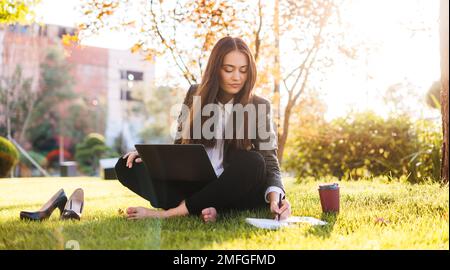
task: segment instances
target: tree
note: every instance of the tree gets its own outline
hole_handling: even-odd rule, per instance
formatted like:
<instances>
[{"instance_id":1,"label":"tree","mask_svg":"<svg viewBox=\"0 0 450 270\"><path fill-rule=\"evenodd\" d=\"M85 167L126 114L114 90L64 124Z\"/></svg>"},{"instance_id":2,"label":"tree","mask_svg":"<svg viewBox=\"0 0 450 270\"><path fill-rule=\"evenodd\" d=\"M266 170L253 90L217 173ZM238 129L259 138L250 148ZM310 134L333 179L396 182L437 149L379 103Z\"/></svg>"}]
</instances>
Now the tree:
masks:
<instances>
[{"instance_id":1,"label":"tree","mask_svg":"<svg viewBox=\"0 0 450 270\"><path fill-rule=\"evenodd\" d=\"M183 101L184 95L177 89L164 86L160 86L152 91L149 99L144 101L146 119L149 119L144 125L139 135L142 141L148 143L170 143L174 141L170 136L170 126L169 124L171 119L170 112L166 109L171 107L174 105Z\"/></svg>"},{"instance_id":2,"label":"tree","mask_svg":"<svg viewBox=\"0 0 450 270\"><path fill-rule=\"evenodd\" d=\"M293 66L284 65L284 69L281 81L284 85L284 89L287 93L287 100L282 109L284 111L281 130L278 130L278 158L281 164L286 142L288 138L291 117L293 109L299 104L300 98L307 88L314 88L311 82L311 77L320 80L317 76L326 73L324 69L331 66L334 60L327 55L337 55L329 52L343 52L344 55L354 58L355 51L346 49L342 41L344 33L333 25L339 25L339 6L343 4L337 1L323 0L310 0L302 1L286 0L281 2L280 11L283 20L280 26L281 35L288 37L290 36L293 43L293 47L292 51L289 55L290 59L296 59ZM291 33L295 33L293 37Z\"/></svg>"},{"instance_id":3,"label":"tree","mask_svg":"<svg viewBox=\"0 0 450 270\"><path fill-rule=\"evenodd\" d=\"M4 116L4 122L3 127L0 123L0 129L5 129L5 135L14 139L23 144L25 130L28 123L30 114L32 110L35 97L33 86L33 78L24 78L22 66L18 62L16 58L18 53L14 45L10 45L2 47L2 65L0 68L0 110ZM30 23L33 19L34 13L33 8L40 1L20 1L0 0L0 29L4 29L4 25L22 23ZM35 42L26 41L26 44L21 45L28 46L33 48L37 47ZM0 35L0 42L3 42L4 35Z\"/></svg>"},{"instance_id":4,"label":"tree","mask_svg":"<svg viewBox=\"0 0 450 270\"><path fill-rule=\"evenodd\" d=\"M388 86L382 97L384 103L388 108L390 114L398 115L405 115L412 116L420 110L421 110L423 103L422 97L417 94L417 88L414 84L407 80L402 81Z\"/></svg>"},{"instance_id":5,"label":"tree","mask_svg":"<svg viewBox=\"0 0 450 270\"><path fill-rule=\"evenodd\" d=\"M0 84L0 111L3 111L4 115L4 123L0 125L0 129L5 136L10 136L16 139L19 143L23 142L24 135L33 107L35 96L31 88L31 78L24 78L21 65L17 65L14 72L11 76L4 76Z\"/></svg>"},{"instance_id":6,"label":"tree","mask_svg":"<svg viewBox=\"0 0 450 270\"><path fill-rule=\"evenodd\" d=\"M186 1L182 4L178 1L161 1L133 2L125 0L116 0L105 3L98 0L85 0L81 8L86 21L79 25L80 33L80 39L99 32L104 29L125 30L138 38L131 50L133 52L141 52L146 60L152 61L154 56L169 55L181 74L189 84L198 83L208 56L205 52L209 52L218 38L227 35L234 35L250 37L255 49L255 55L259 55L260 39L258 29L262 22L257 23L249 16L238 17L237 12L245 12L251 7L244 0L224 1L203 0L199 1ZM138 17L129 15L131 11L137 13ZM190 37L189 44L185 43L186 37ZM251 38L250 33L254 33L255 38Z\"/></svg>"},{"instance_id":7,"label":"tree","mask_svg":"<svg viewBox=\"0 0 450 270\"><path fill-rule=\"evenodd\" d=\"M34 91L32 88L33 78L23 78L23 71L21 65L16 63L16 52L14 44L9 46L2 46L2 65L0 68L0 110L5 115L3 127L7 136L16 139L20 143L23 141L26 128L33 105L35 96ZM41 0L0 0L0 31L5 25L14 24L27 24L34 21L34 8ZM32 44L21 44L24 46L36 47L36 42L29 42ZM0 42L3 42L3 35L0 35Z\"/></svg>"},{"instance_id":8,"label":"tree","mask_svg":"<svg viewBox=\"0 0 450 270\"><path fill-rule=\"evenodd\" d=\"M4 24L23 23L28 23L33 19L34 13L33 9L35 5L41 1L39 0L0 0L0 25Z\"/></svg>"},{"instance_id":9,"label":"tree","mask_svg":"<svg viewBox=\"0 0 450 270\"><path fill-rule=\"evenodd\" d=\"M274 82L274 88L273 92L274 96L273 100L274 108L275 121L278 138L279 138L280 124L280 82L281 78L280 55L280 39L279 8L279 0L275 0L274 7L274 18L273 22L274 42L274 68L273 72Z\"/></svg>"},{"instance_id":10,"label":"tree","mask_svg":"<svg viewBox=\"0 0 450 270\"><path fill-rule=\"evenodd\" d=\"M441 72L441 81L442 85L441 92L441 105L443 134L442 157L441 177L445 183L448 183L449 177L449 0L441 0L440 9L440 28Z\"/></svg>"},{"instance_id":11,"label":"tree","mask_svg":"<svg viewBox=\"0 0 450 270\"><path fill-rule=\"evenodd\" d=\"M119 156L113 150L106 146L104 137L100 134L96 133L91 133L79 144L77 145L76 150L75 157L79 165L80 170L84 173L88 175L98 175L99 162L101 158L110 158Z\"/></svg>"},{"instance_id":12,"label":"tree","mask_svg":"<svg viewBox=\"0 0 450 270\"><path fill-rule=\"evenodd\" d=\"M316 1L310 0L300 2L288 0L283 0L279 10L281 20L279 33L274 34L273 20L263 20L266 13L264 1L216 1L206 0L186 1L182 6L179 2L157 1L150 1L143 5L123 0L117 0L106 3L96 0L87 0L82 8L86 20L80 26L80 39L93 33L98 33L102 28L126 29L138 38L131 50L143 52L147 60L152 60L154 55L169 54L178 69L189 84L198 83L207 57L204 52L209 51L216 40L225 35L242 36L250 45L256 58L259 72L256 88L274 94L275 110L284 110L283 128L278 138L278 153L280 162L282 161L283 151L289 132L290 117L294 107L298 105L301 93L308 87L313 88L309 79L325 71L320 69L331 64L331 58L322 50L328 46L353 57L354 49L347 49L338 42L342 37L342 32L336 32L336 28L329 27L337 22L337 7L341 4L335 1L325 0ZM287 66L293 62L281 63L278 47L279 35L294 40L297 54L289 59L297 59L298 65L294 67ZM276 93L283 82L288 95L288 104L279 109L280 94ZM185 36L189 37L192 44L185 44ZM274 19L277 26L278 15ZM134 13L133 17L128 15Z\"/></svg>"},{"instance_id":13,"label":"tree","mask_svg":"<svg viewBox=\"0 0 450 270\"><path fill-rule=\"evenodd\" d=\"M40 64L40 87L33 104L33 109L29 118L29 125L25 126L28 139L33 143L34 150L47 152L53 149L58 144L55 138L60 134L68 136L71 132L73 125L64 124L65 116L62 109L64 105L70 106L66 101L73 100L75 97L73 90L74 79L70 73L70 68L69 64L65 62L64 56L61 50L57 47L53 47L48 50L45 60Z\"/></svg>"},{"instance_id":14,"label":"tree","mask_svg":"<svg viewBox=\"0 0 450 270\"><path fill-rule=\"evenodd\" d=\"M303 98L293 110L291 118L291 123L300 123L297 125L292 125L291 134L287 141L285 149L283 152L283 160L288 162L283 162L284 168L289 170L290 164L289 159L299 154L296 143L301 137L305 140L313 139L319 136L320 130L318 127L326 125L325 114L327 107L320 95L317 91L309 91L304 93Z\"/></svg>"}]
</instances>

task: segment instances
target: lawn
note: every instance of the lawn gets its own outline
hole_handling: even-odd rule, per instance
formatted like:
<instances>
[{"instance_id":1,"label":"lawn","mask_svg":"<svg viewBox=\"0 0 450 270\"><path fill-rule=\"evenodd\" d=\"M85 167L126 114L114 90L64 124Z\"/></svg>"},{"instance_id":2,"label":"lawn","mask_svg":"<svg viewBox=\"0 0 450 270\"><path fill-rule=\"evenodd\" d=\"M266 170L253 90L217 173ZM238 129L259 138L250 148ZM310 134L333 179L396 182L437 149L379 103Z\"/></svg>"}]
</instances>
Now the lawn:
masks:
<instances>
[{"instance_id":1,"label":"lawn","mask_svg":"<svg viewBox=\"0 0 450 270\"><path fill-rule=\"evenodd\" d=\"M129 221L119 215L118 210L128 206L149 205L146 201L131 192L116 181L80 177L78 178L54 178L0 179L0 249L113 249L299 249L449 249L449 188L433 184L412 185L398 181L388 183L381 180L350 182L340 182L341 190L341 212L337 215L322 215L317 188L318 182L295 183L290 177L284 179L293 210L293 215L314 217L330 222L324 227L301 224L274 231L255 228L245 223L244 217L267 217L268 211L256 211L233 213L223 216L214 224L205 224L197 217L193 216L168 220L151 220ZM19 220L19 211L24 210L38 210L59 188L64 188L68 197L78 186L85 190L85 208L81 221L59 221L59 210L54 212L50 219L39 223Z\"/></svg>"}]
</instances>

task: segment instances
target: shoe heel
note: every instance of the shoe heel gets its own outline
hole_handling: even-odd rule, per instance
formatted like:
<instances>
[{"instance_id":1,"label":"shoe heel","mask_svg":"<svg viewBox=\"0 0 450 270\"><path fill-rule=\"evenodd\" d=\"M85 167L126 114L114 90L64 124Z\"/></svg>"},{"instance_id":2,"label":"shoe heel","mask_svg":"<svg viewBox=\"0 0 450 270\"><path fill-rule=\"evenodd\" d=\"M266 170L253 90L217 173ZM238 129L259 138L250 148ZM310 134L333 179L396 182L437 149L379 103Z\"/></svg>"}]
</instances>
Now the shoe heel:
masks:
<instances>
[{"instance_id":1,"label":"shoe heel","mask_svg":"<svg viewBox=\"0 0 450 270\"><path fill-rule=\"evenodd\" d=\"M48 201L42 206L40 210L31 212L27 211L21 211L20 214L20 218L23 219L38 221L44 220L49 218L56 208L60 208L61 213L64 208L67 198L65 194L63 189L61 189L51 197L49 201Z\"/></svg>"},{"instance_id":2,"label":"shoe heel","mask_svg":"<svg viewBox=\"0 0 450 270\"><path fill-rule=\"evenodd\" d=\"M65 208L65 207L67 200L67 199L63 200L57 205L57 209L58 208L60 212L60 216L61 216Z\"/></svg>"},{"instance_id":3,"label":"shoe heel","mask_svg":"<svg viewBox=\"0 0 450 270\"><path fill-rule=\"evenodd\" d=\"M60 219L64 220L69 219L73 219L80 220L81 216L84 206L84 192L81 188L77 188L72 194L65 204Z\"/></svg>"}]
</instances>

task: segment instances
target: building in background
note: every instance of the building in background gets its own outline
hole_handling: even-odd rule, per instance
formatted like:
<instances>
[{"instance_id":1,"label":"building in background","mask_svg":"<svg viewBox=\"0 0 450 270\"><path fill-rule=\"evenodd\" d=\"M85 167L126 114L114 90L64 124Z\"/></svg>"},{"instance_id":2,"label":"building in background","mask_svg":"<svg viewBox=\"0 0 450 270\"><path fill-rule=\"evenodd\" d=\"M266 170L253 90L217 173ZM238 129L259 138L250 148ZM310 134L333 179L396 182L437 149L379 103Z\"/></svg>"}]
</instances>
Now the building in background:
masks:
<instances>
[{"instance_id":1,"label":"building in background","mask_svg":"<svg viewBox=\"0 0 450 270\"><path fill-rule=\"evenodd\" d=\"M129 51L108 49L108 92L107 96L108 106L108 116L106 126L106 136L108 145L113 145L117 139L121 139L124 150L129 150L134 149L134 144L140 142L138 134L146 120L144 115L135 110L136 107L141 107L143 101L147 99L154 84L155 75L154 66L149 61L144 61L139 57Z\"/></svg>"},{"instance_id":2,"label":"building in background","mask_svg":"<svg viewBox=\"0 0 450 270\"><path fill-rule=\"evenodd\" d=\"M107 145L112 146L120 142L124 150L134 149L134 144L140 142L138 134L146 118L133 110L137 104L141 104L153 87L155 72L153 64L144 60L137 54L133 54L128 50L122 50L85 46L65 46L66 58L72 67L72 71L75 83L74 92L84 97L86 102L92 106L93 117L96 123L94 132L105 135ZM30 26L12 25L0 31L0 75L7 76L11 74L19 62L23 69L23 76L33 78L32 85L33 92L39 90L40 65L45 58L48 48L61 43L62 37L66 34L74 34L74 28L55 25L35 25ZM134 95L134 92L139 92L139 95Z\"/></svg>"}]
</instances>

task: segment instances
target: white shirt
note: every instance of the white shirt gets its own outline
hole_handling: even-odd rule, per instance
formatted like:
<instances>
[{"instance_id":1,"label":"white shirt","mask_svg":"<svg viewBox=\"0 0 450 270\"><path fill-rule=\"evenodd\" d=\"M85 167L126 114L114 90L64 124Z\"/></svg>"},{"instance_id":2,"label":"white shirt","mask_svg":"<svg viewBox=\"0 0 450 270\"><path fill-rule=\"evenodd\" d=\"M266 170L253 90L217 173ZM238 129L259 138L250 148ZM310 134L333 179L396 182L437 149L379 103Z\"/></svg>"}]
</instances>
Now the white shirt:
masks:
<instances>
[{"instance_id":1,"label":"white shirt","mask_svg":"<svg viewBox=\"0 0 450 270\"><path fill-rule=\"evenodd\" d=\"M223 165L224 148L225 128L225 123L227 122L230 115L232 111L232 105L224 106L227 104L233 104L234 99L233 97L230 101L225 104L218 102L219 108L220 108L219 115L219 123L218 127L214 127L216 134L222 134L222 136L215 136L222 139L216 139L216 144L212 147L207 147L206 150L214 169L218 178L222 174L224 170Z\"/></svg>"},{"instance_id":2,"label":"white shirt","mask_svg":"<svg viewBox=\"0 0 450 270\"><path fill-rule=\"evenodd\" d=\"M218 102L219 108L220 108L219 115L219 123L218 127L214 127L217 134L222 134L221 138L216 140L216 144L211 147L206 147L207 153L215 172L218 178L222 174L224 170L223 165L224 149L225 127L225 123L227 122L230 115L232 111L232 105L224 106L228 104L233 104L234 98L233 98L225 104ZM269 202L267 195L271 192L276 192L280 194L281 193L283 198L285 195L282 189L278 187L274 186L269 186L264 195L265 201Z\"/></svg>"}]
</instances>

